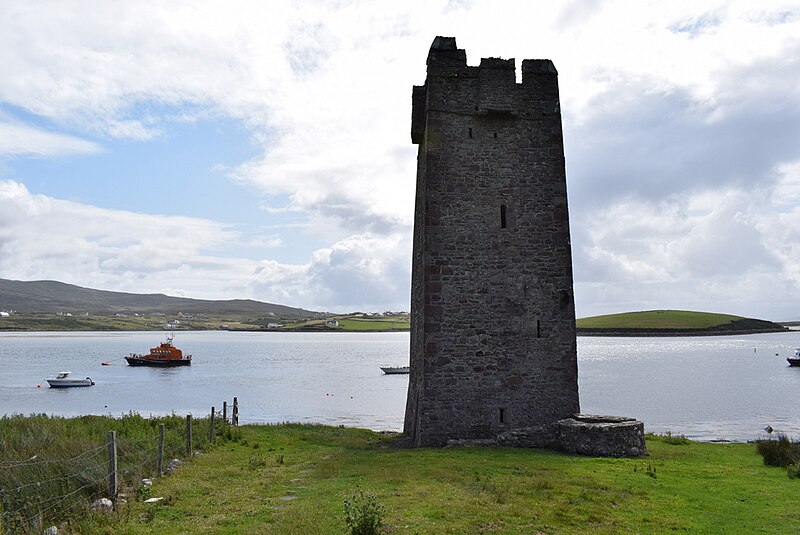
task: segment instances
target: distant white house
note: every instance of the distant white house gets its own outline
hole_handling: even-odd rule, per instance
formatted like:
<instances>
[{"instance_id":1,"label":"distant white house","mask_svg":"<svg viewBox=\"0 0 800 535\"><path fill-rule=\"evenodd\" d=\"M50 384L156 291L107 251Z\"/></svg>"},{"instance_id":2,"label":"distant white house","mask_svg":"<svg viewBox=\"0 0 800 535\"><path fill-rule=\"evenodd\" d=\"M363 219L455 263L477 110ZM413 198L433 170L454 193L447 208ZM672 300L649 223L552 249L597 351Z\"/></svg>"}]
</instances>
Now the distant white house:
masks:
<instances>
[{"instance_id":1,"label":"distant white house","mask_svg":"<svg viewBox=\"0 0 800 535\"><path fill-rule=\"evenodd\" d=\"M337 327L340 325L339 324L338 320L328 320L325 322L325 326L328 327Z\"/></svg>"},{"instance_id":2,"label":"distant white house","mask_svg":"<svg viewBox=\"0 0 800 535\"><path fill-rule=\"evenodd\" d=\"M0 311L0 317L8 317L11 315L7 312L5 311Z\"/></svg>"},{"instance_id":3,"label":"distant white house","mask_svg":"<svg viewBox=\"0 0 800 535\"><path fill-rule=\"evenodd\" d=\"M268 329L278 329L283 327L283 324L279 323L268 323L267 326Z\"/></svg>"}]
</instances>

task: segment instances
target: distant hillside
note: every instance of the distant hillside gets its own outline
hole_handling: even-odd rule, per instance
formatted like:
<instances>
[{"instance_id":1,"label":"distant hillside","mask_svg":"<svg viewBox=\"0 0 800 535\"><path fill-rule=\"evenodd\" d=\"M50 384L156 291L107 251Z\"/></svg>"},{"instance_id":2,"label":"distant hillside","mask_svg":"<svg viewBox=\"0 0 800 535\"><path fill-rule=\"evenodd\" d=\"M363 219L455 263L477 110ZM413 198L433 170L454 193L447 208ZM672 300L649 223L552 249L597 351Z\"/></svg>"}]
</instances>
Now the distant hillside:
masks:
<instances>
[{"instance_id":1,"label":"distant hillside","mask_svg":"<svg viewBox=\"0 0 800 535\"><path fill-rule=\"evenodd\" d=\"M786 327L769 321L724 314L688 311L664 310L632 312L583 318L577 320L578 335L612 335L616 336L671 335L683 336L692 335L709 335L742 334L786 331Z\"/></svg>"},{"instance_id":2,"label":"distant hillside","mask_svg":"<svg viewBox=\"0 0 800 535\"><path fill-rule=\"evenodd\" d=\"M14 310L23 314L66 312L98 314L133 313L146 314L159 313L174 315L179 313L190 314L225 315L235 314L244 315L275 316L284 319L305 319L316 317L319 313L286 306L242 299L218 301L173 297L162 294L140 294L95 290L55 281L17 281L0 279L0 310Z\"/></svg>"}]
</instances>

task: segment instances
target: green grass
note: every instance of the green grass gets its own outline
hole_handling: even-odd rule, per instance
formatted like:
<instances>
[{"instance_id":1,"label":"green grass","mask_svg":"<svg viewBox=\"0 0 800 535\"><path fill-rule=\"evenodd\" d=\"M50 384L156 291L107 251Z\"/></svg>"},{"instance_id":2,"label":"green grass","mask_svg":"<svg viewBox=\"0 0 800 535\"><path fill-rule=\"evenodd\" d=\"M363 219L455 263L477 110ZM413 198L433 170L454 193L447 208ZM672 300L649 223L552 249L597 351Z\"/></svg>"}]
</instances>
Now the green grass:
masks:
<instances>
[{"instance_id":1,"label":"green grass","mask_svg":"<svg viewBox=\"0 0 800 535\"><path fill-rule=\"evenodd\" d=\"M377 331L400 330L408 330L410 327L410 322L408 316L389 319L377 319L349 318L338 320L340 329L354 331Z\"/></svg>"},{"instance_id":2,"label":"green grass","mask_svg":"<svg viewBox=\"0 0 800 535\"><path fill-rule=\"evenodd\" d=\"M395 315L376 317L364 317L349 315L342 315L326 318L286 324L284 330L290 331L295 330L307 331L317 329L321 331L402 331L410 329L410 318L408 314L399 314ZM326 327L325 324L329 320L336 320L339 326L333 327Z\"/></svg>"},{"instance_id":3,"label":"green grass","mask_svg":"<svg viewBox=\"0 0 800 535\"><path fill-rule=\"evenodd\" d=\"M734 315L687 311L667 310L656 310L606 315L577 319L577 327L584 329L612 329L616 328L629 329L707 329L731 323L744 318Z\"/></svg>"},{"instance_id":4,"label":"green grass","mask_svg":"<svg viewBox=\"0 0 800 535\"><path fill-rule=\"evenodd\" d=\"M486 533L743 533L748 532L797 533L800 529L800 516L796 504L800 481L788 479L785 470L764 465L753 444L668 443L661 437L648 437L649 458L611 459L572 456L543 450L496 447L403 450L390 447L390 438L369 431L319 426L282 425L241 428L242 438L198 456L173 475L157 479L151 495L166 498L157 504L132 503L113 516L82 525L83 532L119 534L240 533L288 534L345 533L344 500L359 491L375 494L384 509L388 534Z\"/></svg>"}]
</instances>

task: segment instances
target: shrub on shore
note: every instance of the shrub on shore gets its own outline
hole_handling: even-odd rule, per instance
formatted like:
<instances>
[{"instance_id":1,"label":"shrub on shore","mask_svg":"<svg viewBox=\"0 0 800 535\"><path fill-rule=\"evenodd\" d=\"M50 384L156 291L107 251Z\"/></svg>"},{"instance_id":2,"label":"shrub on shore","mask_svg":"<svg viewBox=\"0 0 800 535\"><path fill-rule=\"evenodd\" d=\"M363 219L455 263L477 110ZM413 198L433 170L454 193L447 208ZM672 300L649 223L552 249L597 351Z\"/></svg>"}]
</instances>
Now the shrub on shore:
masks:
<instances>
[{"instance_id":1,"label":"shrub on shore","mask_svg":"<svg viewBox=\"0 0 800 535\"><path fill-rule=\"evenodd\" d=\"M757 451L762 457L765 465L782 467L787 469L788 476L793 479L798 477L800 462L800 441L793 441L784 435L779 435L774 439L761 439L756 441L756 447Z\"/></svg>"}]
</instances>

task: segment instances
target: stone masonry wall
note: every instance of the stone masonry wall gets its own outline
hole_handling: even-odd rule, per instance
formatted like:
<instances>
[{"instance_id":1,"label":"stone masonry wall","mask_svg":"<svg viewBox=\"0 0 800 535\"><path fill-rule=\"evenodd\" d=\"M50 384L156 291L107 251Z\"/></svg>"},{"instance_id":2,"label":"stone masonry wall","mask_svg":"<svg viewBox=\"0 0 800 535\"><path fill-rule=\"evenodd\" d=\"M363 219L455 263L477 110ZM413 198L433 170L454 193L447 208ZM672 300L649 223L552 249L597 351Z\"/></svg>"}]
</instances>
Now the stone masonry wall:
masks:
<instances>
[{"instance_id":1,"label":"stone masonry wall","mask_svg":"<svg viewBox=\"0 0 800 535\"><path fill-rule=\"evenodd\" d=\"M572 272L563 146L556 70L549 60L523 60L521 84L516 83L515 60L483 59L478 67L467 66L465 52L456 47L455 39L436 37L430 51L426 84L413 89L412 141L419 145L412 282L411 372L404 430L415 446L444 445L449 441L490 439L517 429L528 429L546 425L579 412Z\"/></svg>"}]
</instances>

